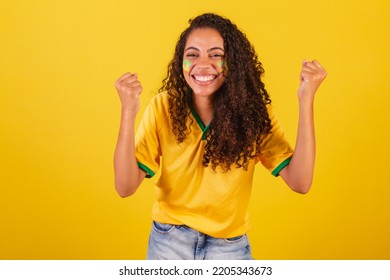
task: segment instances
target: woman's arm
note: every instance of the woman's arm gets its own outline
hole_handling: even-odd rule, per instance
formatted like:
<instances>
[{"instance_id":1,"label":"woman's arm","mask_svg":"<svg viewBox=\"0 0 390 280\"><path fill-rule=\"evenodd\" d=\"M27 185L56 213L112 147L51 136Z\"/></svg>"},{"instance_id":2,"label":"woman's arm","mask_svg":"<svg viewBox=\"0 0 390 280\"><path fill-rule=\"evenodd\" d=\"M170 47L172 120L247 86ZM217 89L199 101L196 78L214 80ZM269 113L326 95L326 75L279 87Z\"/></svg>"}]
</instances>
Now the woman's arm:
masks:
<instances>
[{"instance_id":1,"label":"woman's arm","mask_svg":"<svg viewBox=\"0 0 390 280\"><path fill-rule=\"evenodd\" d=\"M317 90L320 85L325 78L327 74L325 70L318 61L315 60L311 62L307 61L303 62L301 74L300 76L301 82L298 92L299 106L299 117L297 137L295 148L290 164L285 167L279 174L291 189L299 193L307 193L310 189L312 183L316 149L314 123L314 97Z\"/></svg>"},{"instance_id":2,"label":"woman's arm","mask_svg":"<svg viewBox=\"0 0 390 280\"><path fill-rule=\"evenodd\" d=\"M122 105L122 109L120 127L114 158L115 186L118 193L121 197L126 197L132 195L137 189L146 175L147 174L138 167L135 154L135 119L140 107L139 95L141 94L142 90L141 84L138 80L137 74L125 73L116 81L115 86L119 95Z\"/></svg>"}]
</instances>

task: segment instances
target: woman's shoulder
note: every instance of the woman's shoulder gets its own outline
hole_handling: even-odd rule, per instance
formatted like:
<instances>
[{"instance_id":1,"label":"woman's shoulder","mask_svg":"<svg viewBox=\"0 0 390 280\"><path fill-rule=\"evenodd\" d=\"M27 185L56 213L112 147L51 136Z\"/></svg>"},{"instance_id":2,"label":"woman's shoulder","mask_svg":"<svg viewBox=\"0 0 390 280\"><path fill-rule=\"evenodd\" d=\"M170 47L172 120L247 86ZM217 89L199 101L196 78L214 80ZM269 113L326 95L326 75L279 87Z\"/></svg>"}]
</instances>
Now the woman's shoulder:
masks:
<instances>
[{"instance_id":1,"label":"woman's shoulder","mask_svg":"<svg viewBox=\"0 0 390 280\"><path fill-rule=\"evenodd\" d=\"M152 98L151 97L150 103L152 106L156 106L160 108L163 107L168 106L168 93L165 91L161 92L156 93Z\"/></svg>"},{"instance_id":2,"label":"woman's shoulder","mask_svg":"<svg viewBox=\"0 0 390 280\"><path fill-rule=\"evenodd\" d=\"M168 92L164 91L155 93L154 94L151 100L150 101L150 102L157 103L168 103Z\"/></svg>"},{"instance_id":3,"label":"woman's shoulder","mask_svg":"<svg viewBox=\"0 0 390 280\"><path fill-rule=\"evenodd\" d=\"M149 112L154 114L157 119L165 120L169 119L169 106L168 93L164 91L165 92L160 92L153 94L153 95L149 102L148 107Z\"/></svg>"}]
</instances>

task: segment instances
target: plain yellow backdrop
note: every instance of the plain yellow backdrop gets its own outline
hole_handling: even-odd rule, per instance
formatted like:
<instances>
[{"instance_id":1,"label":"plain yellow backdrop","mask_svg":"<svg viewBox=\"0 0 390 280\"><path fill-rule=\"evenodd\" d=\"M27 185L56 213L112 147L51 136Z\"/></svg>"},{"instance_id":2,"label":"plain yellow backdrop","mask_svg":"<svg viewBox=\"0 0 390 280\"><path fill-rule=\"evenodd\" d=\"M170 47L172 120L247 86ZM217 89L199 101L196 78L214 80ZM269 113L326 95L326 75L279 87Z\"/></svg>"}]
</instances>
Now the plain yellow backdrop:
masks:
<instances>
[{"instance_id":1,"label":"plain yellow backdrop","mask_svg":"<svg viewBox=\"0 0 390 280\"><path fill-rule=\"evenodd\" d=\"M144 259L151 222L150 214L154 198L152 179L144 183L133 197L122 199L115 193L113 181L113 155L119 126L120 104L113 83L125 71L138 72L144 87L141 112L160 86L177 39L189 19L203 12L215 12L228 17L244 31L255 47L266 70L264 80L273 100L275 110L292 144L295 142L298 108L296 93L299 83L299 73L302 59L318 59L328 71L328 77L316 95L315 113L318 148L314 183L308 195L295 194L286 187L280 178L273 178L261 165L257 169L250 209L253 228L249 234L255 259L390 259L390 185L387 178L389 157L390 59L390 4L389 0L269 1L133 1L129 0L63 1L42 0L30 1L0 1L0 259Z\"/></svg>"}]
</instances>

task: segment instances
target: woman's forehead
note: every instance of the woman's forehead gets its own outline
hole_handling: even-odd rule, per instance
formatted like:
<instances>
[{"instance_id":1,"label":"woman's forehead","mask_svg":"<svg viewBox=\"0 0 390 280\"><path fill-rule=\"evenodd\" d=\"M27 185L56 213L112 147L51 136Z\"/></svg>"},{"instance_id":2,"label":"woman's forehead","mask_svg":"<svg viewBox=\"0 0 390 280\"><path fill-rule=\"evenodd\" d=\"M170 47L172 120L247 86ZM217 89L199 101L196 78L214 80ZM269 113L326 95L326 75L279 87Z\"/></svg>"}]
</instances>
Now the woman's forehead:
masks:
<instances>
[{"instance_id":1,"label":"woman's forehead","mask_svg":"<svg viewBox=\"0 0 390 280\"><path fill-rule=\"evenodd\" d=\"M189 35L186 42L185 49L192 47L200 49L206 48L207 49L216 47L218 48L222 48L223 50L224 42L224 41L222 37L219 32L215 29L211 28L197 28L192 31Z\"/></svg>"}]
</instances>

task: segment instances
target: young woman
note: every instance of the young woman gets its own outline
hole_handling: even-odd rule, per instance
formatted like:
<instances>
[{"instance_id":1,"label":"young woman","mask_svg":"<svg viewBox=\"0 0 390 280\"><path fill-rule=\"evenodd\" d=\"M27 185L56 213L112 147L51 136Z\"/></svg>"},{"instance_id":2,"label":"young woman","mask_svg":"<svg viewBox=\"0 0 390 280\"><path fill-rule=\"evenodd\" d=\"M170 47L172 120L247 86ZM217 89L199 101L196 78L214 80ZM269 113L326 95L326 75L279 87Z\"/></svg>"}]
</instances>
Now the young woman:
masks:
<instances>
[{"instance_id":1,"label":"young woman","mask_svg":"<svg viewBox=\"0 0 390 280\"><path fill-rule=\"evenodd\" d=\"M315 141L313 117L314 94L326 76L326 72L317 61L304 61L300 76L301 82L298 91L299 109L298 133L294 151L290 146L272 111L270 98L260 78L264 71L255 51L245 35L230 20L214 14L203 14L190 21L190 25L181 35L177 43L174 56L168 67L168 73L159 92L151 101L145 112L136 134L134 124L140 105L139 96L143 90L137 74L127 73L120 77L115 83L122 105L121 123L114 160L116 190L122 198L134 194L144 178L153 177L158 170L161 174L155 186L156 200L152 212L153 223L149 241L147 259L252 259L250 247L246 234L250 227L247 210L255 165L259 162L275 176L280 175L291 189L299 193L308 193L312 183L315 155Z\"/></svg>"}]
</instances>

